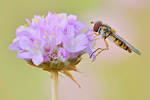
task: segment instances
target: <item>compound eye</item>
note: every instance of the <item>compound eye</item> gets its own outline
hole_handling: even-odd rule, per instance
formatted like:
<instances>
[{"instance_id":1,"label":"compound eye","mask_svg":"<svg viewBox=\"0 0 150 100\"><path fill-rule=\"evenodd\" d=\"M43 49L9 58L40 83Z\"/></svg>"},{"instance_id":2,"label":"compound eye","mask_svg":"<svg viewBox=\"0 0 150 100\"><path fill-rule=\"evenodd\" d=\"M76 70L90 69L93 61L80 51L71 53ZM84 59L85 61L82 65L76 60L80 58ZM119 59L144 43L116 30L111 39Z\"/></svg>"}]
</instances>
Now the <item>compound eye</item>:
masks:
<instances>
[{"instance_id":1,"label":"compound eye","mask_svg":"<svg viewBox=\"0 0 150 100\"><path fill-rule=\"evenodd\" d=\"M99 21L95 23L93 28L95 32L97 32L99 28L102 24L102 23L103 22Z\"/></svg>"}]
</instances>

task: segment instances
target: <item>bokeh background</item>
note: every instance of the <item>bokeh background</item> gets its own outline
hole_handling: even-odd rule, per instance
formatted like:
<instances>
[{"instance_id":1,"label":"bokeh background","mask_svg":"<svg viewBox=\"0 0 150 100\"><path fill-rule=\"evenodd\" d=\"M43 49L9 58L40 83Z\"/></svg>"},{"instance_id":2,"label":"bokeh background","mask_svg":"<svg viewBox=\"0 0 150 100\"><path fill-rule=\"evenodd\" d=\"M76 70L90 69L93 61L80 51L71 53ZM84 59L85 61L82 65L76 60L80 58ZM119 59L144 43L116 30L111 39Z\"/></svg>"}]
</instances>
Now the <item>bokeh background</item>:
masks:
<instances>
[{"instance_id":1,"label":"bokeh background","mask_svg":"<svg viewBox=\"0 0 150 100\"><path fill-rule=\"evenodd\" d=\"M47 15L48 11L55 12L59 13L64 12L68 14L73 14L78 16L78 20L87 25L84 31L89 28L92 28L91 21L102 20L103 22L108 24L115 29L118 34L134 46L141 51L142 55L140 56L134 53L129 53L119 48L114 44L108 40L109 50L102 53L98 56L96 61L92 62L92 61L87 54L83 56L83 60L76 66L82 73L71 72L75 78L81 86L81 90L75 83L68 78L59 77L59 100L150 100L150 34L150 0L72 0L74 1L68 0L1 0L0 3L0 65L0 100L51 100L50 73L42 70L42 69L35 68L27 65L25 61L16 58L16 53L7 49L9 45L15 37L15 32L17 27L26 23L25 19L29 19L33 18L34 14L39 15ZM96 46L93 50L99 47L105 47L103 40L98 40Z\"/></svg>"}]
</instances>

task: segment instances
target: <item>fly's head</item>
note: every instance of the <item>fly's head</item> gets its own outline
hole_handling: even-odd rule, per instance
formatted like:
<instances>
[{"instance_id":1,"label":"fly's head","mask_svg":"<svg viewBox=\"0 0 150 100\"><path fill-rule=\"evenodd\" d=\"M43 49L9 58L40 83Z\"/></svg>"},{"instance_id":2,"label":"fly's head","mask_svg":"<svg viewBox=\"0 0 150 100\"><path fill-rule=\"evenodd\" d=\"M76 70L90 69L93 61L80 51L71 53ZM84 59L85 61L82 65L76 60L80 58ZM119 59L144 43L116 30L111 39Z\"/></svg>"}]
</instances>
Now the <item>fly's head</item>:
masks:
<instances>
[{"instance_id":1,"label":"fly's head","mask_svg":"<svg viewBox=\"0 0 150 100\"><path fill-rule=\"evenodd\" d=\"M102 26L102 21L98 21L94 23L93 30L94 32L98 32L99 34L100 30L100 26Z\"/></svg>"}]
</instances>

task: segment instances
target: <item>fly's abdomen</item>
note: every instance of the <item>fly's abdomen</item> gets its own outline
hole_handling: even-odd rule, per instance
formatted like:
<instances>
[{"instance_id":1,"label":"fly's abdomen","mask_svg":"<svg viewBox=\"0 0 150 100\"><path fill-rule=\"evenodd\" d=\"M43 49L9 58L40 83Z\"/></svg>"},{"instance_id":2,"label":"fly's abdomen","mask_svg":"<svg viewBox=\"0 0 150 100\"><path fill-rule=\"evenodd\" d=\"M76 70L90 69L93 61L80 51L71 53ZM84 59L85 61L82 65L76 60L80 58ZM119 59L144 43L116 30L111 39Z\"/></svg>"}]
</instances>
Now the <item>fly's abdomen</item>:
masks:
<instances>
[{"instance_id":1,"label":"fly's abdomen","mask_svg":"<svg viewBox=\"0 0 150 100\"><path fill-rule=\"evenodd\" d=\"M121 48L122 48L130 53L132 52L128 46L121 40L115 36L111 35L110 37L109 35L109 39L111 39L115 44Z\"/></svg>"}]
</instances>

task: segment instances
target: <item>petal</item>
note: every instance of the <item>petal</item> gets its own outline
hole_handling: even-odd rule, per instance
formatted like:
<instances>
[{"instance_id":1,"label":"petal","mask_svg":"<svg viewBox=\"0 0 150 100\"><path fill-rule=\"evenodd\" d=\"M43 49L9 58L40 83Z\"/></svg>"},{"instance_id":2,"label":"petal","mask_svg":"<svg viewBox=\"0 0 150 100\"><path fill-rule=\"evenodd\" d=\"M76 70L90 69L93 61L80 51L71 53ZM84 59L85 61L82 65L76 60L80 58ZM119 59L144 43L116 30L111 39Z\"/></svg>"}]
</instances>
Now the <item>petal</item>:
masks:
<instances>
[{"instance_id":1,"label":"petal","mask_svg":"<svg viewBox=\"0 0 150 100\"><path fill-rule=\"evenodd\" d=\"M74 40L74 38L72 39L68 39L67 37L65 38L64 39L63 44L65 49L70 52L74 52L72 51L75 50L76 46L75 47L73 43L73 46L72 44Z\"/></svg>"},{"instance_id":2,"label":"petal","mask_svg":"<svg viewBox=\"0 0 150 100\"><path fill-rule=\"evenodd\" d=\"M9 49L15 51L19 49L17 48L19 44L17 43L13 43L15 44L11 44L9 45Z\"/></svg>"},{"instance_id":3,"label":"petal","mask_svg":"<svg viewBox=\"0 0 150 100\"><path fill-rule=\"evenodd\" d=\"M96 55L94 53L93 57L93 61L97 60L96 59Z\"/></svg>"},{"instance_id":4,"label":"petal","mask_svg":"<svg viewBox=\"0 0 150 100\"><path fill-rule=\"evenodd\" d=\"M70 53L70 58L73 59L77 58L79 56L80 52L76 52L71 54Z\"/></svg>"},{"instance_id":5,"label":"petal","mask_svg":"<svg viewBox=\"0 0 150 100\"><path fill-rule=\"evenodd\" d=\"M21 31L24 27L25 26L21 25L16 29L16 35L17 37L17 33L20 32L21 32Z\"/></svg>"},{"instance_id":6,"label":"petal","mask_svg":"<svg viewBox=\"0 0 150 100\"><path fill-rule=\"evenodd\" d=\"M59 34L56 38L56 44L58 45L62 43L64 38L64 34L60 31L59 30Z\"/></svg>"},{"instance_id":7,"label":"petal","mask_svg":"<svg viewBox=\"0 0 150 100\"><path fill-rule=\"evenodd\" d=\"M68 51L63 48L60 48L58 52L58 56L62 56L64 58L68 58L69 54Z\"/></svg>"},{"instance_id":8,"label":"petal","mask_svg":"<svg viewBox=\"0 0 150 100\"><path fill-rule=\"evenodd\" d=\"M48 16L51 16L51 12L48 12Z\"/></svg>"},{"instance_id":9,"label":"petal","mask_svg":"<svg viewBox=\"0 0 150 100\"><path fill-rule=\"evenodd\" d=\"M71 15L69 15L68 18L68 25L74 25L77 18L77 16Z\"/></svg>"},{"instance_id":10,"label":"petal","mask_svg":"<svg viewBox=\"0 0 150 100\"><path fill-rule=\"evenodd\" d=\"M79 48L86 45L88 42L88 40L85 34L79 34L79 35L75 37L75 43L77 43L77 48Z\"/></svg>"},{"instance_id":11,"label":"petal","mask_svg":"<svg viewBox=\"0 0 150 100\"><path fill-rule=\"evenodd\" d=\"M27 23L30 25L32 25L29 19L26 19Z\"/></svg>"},{"instance_id":12,"label":"petal","mask_svg":"<svg viewBox=\"0 0 150 100\"><path fill-rule=\"evenodd\" d=\"M84 33L87 35L91 35L92 34L92 30L90 28Z\"/></svg>"},{"instance_id":13,"label":"petal","mask_svg":"<svg viewBox=\"0 0 150 100\"><path fill-rule=\"evenodd\" d=\"M16 42L19 41L20 37L16 37L13 41L14 44Z\"/></svg>"},{"instance_id":14,"label":"petal","mask_svg":"<svg viewBox=\"0 0 150 100\"><path fill-rule=\"evenodd\" d=\"M91 57L91 55L93 52L91 48L89 47L84 50L89 54L90 59L92 56L93 60L94 62L96 59L96 55L94 53Z\"/></svg>"},{"instance_id":15,"label":"petal","mask_svg":"<svg viewBox=\"0 0 150 100\"><path fill-rule=\"evenodd\" d=\"M43 58L44 62L48 62L49 60L49 56L47 55L43 55Z\"/></svg>"},{"instance_id":16,"label":"petal","mask_svg":"<svg viewBox=\"0 0 150 100\"><path fill-rule=\"evenodd\" d=\"M33 63L37 66L41 64L43 62L43 58L42 54L38 54L38 55L33 57L32 59Z\"/></svg>"},{"instance_id":17,"label":"petal","mask_svg":"<svg viewBox=\"0 0 150 100\"><path fill-rule=\"evenodd\" d=\"M17 58L32 58L33 56L34 55L30 52L18 52L17 54Z\"/></svg>"},{"instance_id":18,"label":"petal","mask_svg":"<svg viewBox=\"0 0 150 100\"><path fill-rule=\"evenodd\" d=\"M64 16L62 17L67 17L67 14L65 13L61 13L58 15Z\"/></svg>"},{"instance_id":19,"label":"petal","mask_svg":"<svg viewBox=\"0 0 150 100\"><path fill-rule=\"evenodd\" d=\"M75 24L75 26L76 30L80 30L79 31L86 27L86 25L85 25L79 21L78 20Z\"/></svg>"},{"instance_id":20,"label":"petal","mask_svg":"<svg viewBox=\"0 0 150 100\"><path fill-rule=\"evenodd\" d=\"M22 37L20 36L25 36L29 37L31 33L27 31L29 30L25 29L23 31L17 32L16 31L16 36Z\"/></svg>"},{"instance_id":21,"label":"petal","mask_svg":"<svg viewBox=\"0 0 150 100\"><path fill-rule=\"evenodd\" d=\"M73 15L69 15L68 18L68 20L76 20L77 18L77 16Z\"/></svg>"},{"instance_id":22,"label":"petal","mask_svg":"<svg viewBox=\"0 0 150 100\"><path fill-rule=\"evenodd\" d=\"M59 24L59 27L63 28L62 29L63 32L66 27L67 23L67 19L65 18L63 18Z\"/></svg>"},{"instance_id":23,"label":"petal","mask_svg":"<svg viewBox=\"0 0 150 100\"><path fill-rule=\"evenodd\" d=\"M74 27L73 25L68 25L67 28L67 37L70 38L74 38L75 34Z\"/></svg>"},{"instance_id":24,"label":"petal","mask_svg":"<svg viewBox=\"0 0 150 100\"><path fill-rule=\"evenodd\" d=\"M26 50L30 48L30 45L28 45L32 43L30 43L31 41L30 42L29 38L23 36L20 40L19 43L19 44L21 47L21 48Z\"/></svg>"},{"instance_id":25,"label":"petal","mask_svg":"<svg viewBox=\"0 0 150 100\"><path fill-rule=\"evenodd\" d=\"M88 46L81 46L80 48L76 47L77 48L71 51L73 52L78 52L83 50Z\"/></svg>"}]
</instances>

